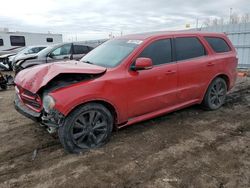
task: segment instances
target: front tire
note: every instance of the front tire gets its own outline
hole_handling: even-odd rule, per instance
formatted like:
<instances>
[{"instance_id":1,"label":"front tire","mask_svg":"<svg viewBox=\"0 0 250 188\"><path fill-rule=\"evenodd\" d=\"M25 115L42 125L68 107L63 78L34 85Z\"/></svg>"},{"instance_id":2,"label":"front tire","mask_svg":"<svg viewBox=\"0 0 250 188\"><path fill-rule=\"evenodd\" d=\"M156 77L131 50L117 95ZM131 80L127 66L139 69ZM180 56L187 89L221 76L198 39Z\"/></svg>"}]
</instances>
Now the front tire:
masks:
<instances>
[{"instance_id":1,"label":"front tire","mask_svg":"<svg viewBox=\"0 0 250 188\"><path fill-rule=\"evenodd\" d=\"M215 78L209 86L206 92L203 102L204 107L209 110L216 110L220 108L225 102L227 90L227 86L226 82L223 78L217 77L219 78Z\"/></svg>"},{"instance_id":2,"label":"front tire","mask_svg":"<svg viewBox=\"0 0 250 188\"><path fill-rule=\"evenodd\" d=\"M59 127L58 133L60 141L67 152L72 153L80 153L88 150L93 148L97 148L107 143L111 136L113 125L113 118L110 112L107 108L100 104L96 103L89 103L78 108L68 115L65 120L63 126Z\"/></svg>"}]
</instances>

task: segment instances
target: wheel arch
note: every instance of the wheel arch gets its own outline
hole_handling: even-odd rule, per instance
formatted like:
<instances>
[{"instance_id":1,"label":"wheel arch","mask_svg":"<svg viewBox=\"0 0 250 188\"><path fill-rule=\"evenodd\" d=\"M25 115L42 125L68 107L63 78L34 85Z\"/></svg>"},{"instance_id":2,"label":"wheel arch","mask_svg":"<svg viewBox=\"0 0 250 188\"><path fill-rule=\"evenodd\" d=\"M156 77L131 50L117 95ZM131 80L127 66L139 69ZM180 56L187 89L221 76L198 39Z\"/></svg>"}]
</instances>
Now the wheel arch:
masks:
<instances>
[{"instance_id":1,"label":"wheel arch","mask_svg":"<svg viewBox=\"0 0 250 188\"><path fill-rule=\"evenodd\" d=\"M105 100L101 99L96 99L94 100L86 101L79 104L73 107L67 114L67 115L70 114L70 113L84 105L91 103L95 103L100 104L107 108L110 112L112 115L114 119L113 118L114 124L114 126L117 126L118 122L118 120L119 114L117 108L111 103Z\"/></svg>"},{"instance_id":2,"label":"wheel arch","mask_svg":"<svg viewBox=\"0 0 250 188\"><path fill-rule=\"evenodd\" d=\"M202 102L208 89L211 83L217 78L221 78L225 80L227 85L227 90L229 90L230 86L230 80L228 75L223 73L219 73L221 74L218 74L209 81L206 87L206 89L203 94L202 97Z\"/></svg>"},{"instance_id":3,"label":"wheel arch","mask_svg":"<svg viewBox=\"0 0 250 188\"><path fill-rule=\"evenodd\" d=\"M228 75L224 74L220 74L216 76L212 81L217 78L221 78L225 80L227 85L227 90L229 90L230 86L230 80ZM210 81L210 83L211 83L211 82Z\"/></svg>"}]
</instances>

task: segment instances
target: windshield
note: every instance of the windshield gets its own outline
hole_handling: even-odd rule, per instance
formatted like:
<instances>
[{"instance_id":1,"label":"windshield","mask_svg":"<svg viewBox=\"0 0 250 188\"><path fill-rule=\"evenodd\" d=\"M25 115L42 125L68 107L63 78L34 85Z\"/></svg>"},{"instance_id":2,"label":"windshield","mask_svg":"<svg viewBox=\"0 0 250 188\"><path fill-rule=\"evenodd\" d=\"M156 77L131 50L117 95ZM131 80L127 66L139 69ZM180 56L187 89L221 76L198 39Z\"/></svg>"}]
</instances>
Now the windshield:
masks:
<instances>
[{"instance_id":1,"label":"windshield","mask_svg":"<svg viewBox=\"0 0 250 188\"><path fill-rule=\"evenodd\" d=\"M45 48L47 47L43 46L45 47L41 46L36 47L32 46L31 47L27 47L20 51L17 55L28 54L38 53L40 51Z\"/></svg>"},{"instance_id":2,"label":"windshield","mask_svg":"<svg viewBox=\"0 0 250 188\"><path fill-rule=\"evenodd\" d=\"M26 53L30 48L31 47L25 47L25 48L20 51L19 51L17 55Z\"/></svg>"},{"instance_id":3,"label":"windshield","mask_svg":"<svg viewBox=\"0 0 250 188\"><path fill-rule=\"evenodd\" d=\"M96 48L90 52L80 60L80 61L93 64L98 65L105 67L114 67L121 63L123 59L125 59L138 45L142 43L142 41L138 40L130 40L118 39L116 40L111 40L104 43Z\"/></svg>"}]
</instances>

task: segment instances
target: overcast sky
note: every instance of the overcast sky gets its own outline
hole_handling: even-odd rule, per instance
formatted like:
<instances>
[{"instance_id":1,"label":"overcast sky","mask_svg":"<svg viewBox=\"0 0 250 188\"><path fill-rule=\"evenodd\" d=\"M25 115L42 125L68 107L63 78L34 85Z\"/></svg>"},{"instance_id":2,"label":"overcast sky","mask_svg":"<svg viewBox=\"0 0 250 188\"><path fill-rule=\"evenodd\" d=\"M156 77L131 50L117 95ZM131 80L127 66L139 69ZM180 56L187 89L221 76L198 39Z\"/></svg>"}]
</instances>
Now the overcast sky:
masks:
<instances>
[{"instance_id":1,"label":"overcast sky","mask_svg":"<svg viewBox=\"0 0 250 188\"><path fill-rule=\"evenodd\" d=\"M1 0L0 23L1 28L6 27L13 31L45 32L62 33L65 41L78 39L79 40L107 38L111 32L116 36L121 33L126 34L151 31L184 29L186 24L190 24L194 28L198 17L201 22L206 18L213 17L222 17L228 19L231 6L233 8L233 12L241 14L250 13L250 0L211 0L205 3L201 0L38 0Z\"/></svg>"}]
</instances>

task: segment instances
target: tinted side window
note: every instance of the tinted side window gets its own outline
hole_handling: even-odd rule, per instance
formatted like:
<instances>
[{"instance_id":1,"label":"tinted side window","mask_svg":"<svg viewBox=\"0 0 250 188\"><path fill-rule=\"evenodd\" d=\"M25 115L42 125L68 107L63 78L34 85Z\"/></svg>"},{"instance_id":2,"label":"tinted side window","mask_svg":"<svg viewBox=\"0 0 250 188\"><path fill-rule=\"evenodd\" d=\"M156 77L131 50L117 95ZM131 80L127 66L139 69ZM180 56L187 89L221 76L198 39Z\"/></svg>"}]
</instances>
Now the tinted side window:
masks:
<instances>
[{"instance_id":1,"label":"tinted side window","mask_svg":"<svg viewBox=\"0 0 250 188\"><path fill-rule=\"evenodd\" d=\"M231 50L229 46L224 39L215 37L205 37L206 40L210 45L215 52L220 53L227 52Z\"/></svg>"},{"instance_id":2,"label":"tinted side window","mask_svg":"<svg viewBox=\"0 0 250 188\"><path fill-rule=\"evenodd\" d=\"M54 50L51 54L54 56L69 55L71 52L71 44L66 44Z\"/></svg>"},{"instance_id":3,"label":"tinted side window","mask_svg":"<svg viewBox=\"0 0 250 188\"><path fill-rule=\"evenodd\" d=\"M49 42L53 42L53 38L47 38L46 41Z\"/></svg>"},{"instance_id":4,"label":"tinted side window","mask_svg":"<svg viewBox=\"0 0 250 188\"><path fill-rule=\"evenodd\" d=\"M176 55L177 61L194 58L206 55L206 52L204 47L201 43L198 38L194 37L184 37L182 38L177 38L175 39L176 51Z\"/></svg>"},{"instance_id":5,"label":"tinted side window","mask_svg":"<svg viewBox=\"0 0 250 188\"><path fill-rule=\"evenodd\" d=\"M88 47L83 45L74 45L74 54L86 54L90 51Z\"/></svg>"},{"instance_id":6,"label":"tinted side window","mask_svg":"<svg viewBox=\"0 0 250 188\"><path fill-rule=\"evenodd\" d=\"M3 46L4 44L3 39L0 39L0 46Z\"/></svg>"},{"instance_id":7,"label":"tinted side window","mask_svg":"<svg viewBox=\"0 0 250 188\"><path fill-rule=\"evenodd\" d=\"M172 55L171 40L169 39L165 39L163 40L159 40L155 42L154 42L144 49L142 53L138 56L140 57L144 57L153 59L152 60L154 65L157 65L171 62L172 60Z\"/></svg>"},{"instance_id":8,"label":"tinted side window","mask_svg":"<svg viewBox=\"0 0 250 188\"><path fill-rule=\"evenodd\" d=\"M12 46L25 46L25 37L23 36L10 36L11 47Z\"/></svg>"}]
</instances>

